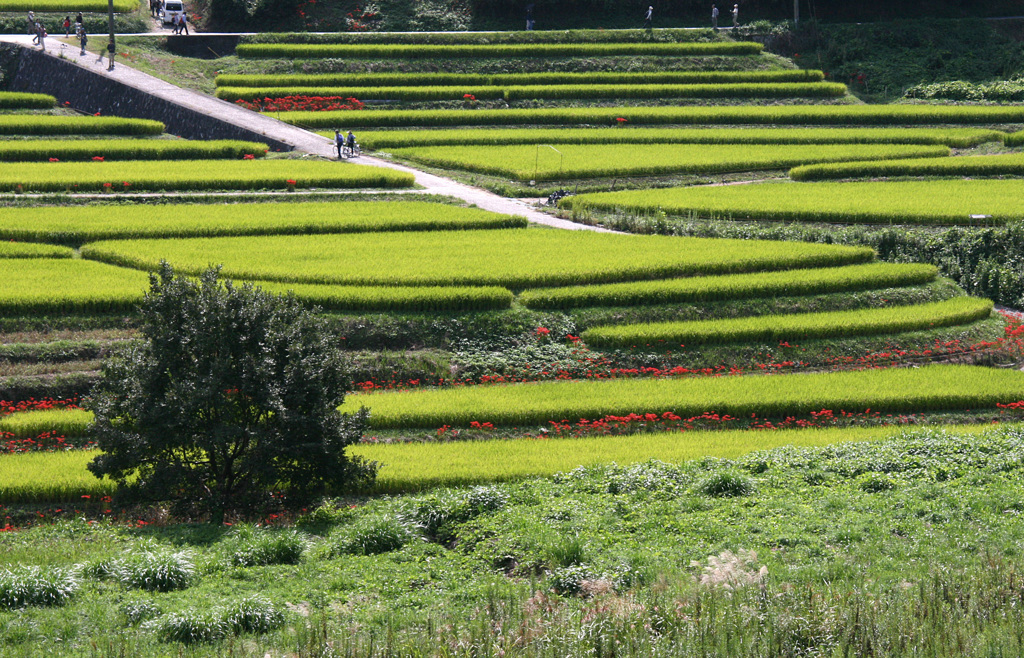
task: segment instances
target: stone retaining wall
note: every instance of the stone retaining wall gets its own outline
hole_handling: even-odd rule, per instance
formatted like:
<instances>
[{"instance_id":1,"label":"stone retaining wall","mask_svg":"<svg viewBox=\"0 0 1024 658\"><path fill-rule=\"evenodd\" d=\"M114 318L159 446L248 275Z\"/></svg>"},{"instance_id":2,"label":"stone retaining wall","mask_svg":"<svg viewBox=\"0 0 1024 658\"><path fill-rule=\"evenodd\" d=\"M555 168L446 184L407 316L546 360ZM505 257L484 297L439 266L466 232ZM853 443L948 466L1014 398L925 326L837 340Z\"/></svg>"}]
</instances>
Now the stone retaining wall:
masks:
<instances>
[{"instance_id":1,"label":"stone retaining wall","mask_svg":"<svg viewBox=\"0 0 1024 658\"><path fill-rule=\"evenodd\" d=\"M70 46L66 50L67 60L46 55L31 48L14 46L14 50L8 50L4 53L9 62L10 90L50 94L58 99L58 104L88 114L112 115L121 117L150 119L164 122L168 133L189 139L235 139L266 143L274 151L291 151L292 146L243 127L235 125L152 95L104 75L79 66L70 61L79 57L79 48Z\"/></svg>"}]
</instances>

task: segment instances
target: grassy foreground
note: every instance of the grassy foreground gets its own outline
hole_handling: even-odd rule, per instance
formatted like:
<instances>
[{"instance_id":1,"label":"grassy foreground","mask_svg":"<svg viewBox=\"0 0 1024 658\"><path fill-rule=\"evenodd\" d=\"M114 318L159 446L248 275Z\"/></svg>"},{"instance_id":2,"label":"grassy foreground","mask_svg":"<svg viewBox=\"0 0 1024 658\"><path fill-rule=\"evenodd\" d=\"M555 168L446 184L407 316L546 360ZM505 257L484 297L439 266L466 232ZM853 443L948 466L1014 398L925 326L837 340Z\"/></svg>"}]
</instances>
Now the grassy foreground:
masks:
<instances>
[{"instance_id":1,"label":"grassy foreground","mask_svg":"<svg viewBox=\"0 0 1024 658\"><path fill-rule=\"evenodd\" d=\"M876 656L977 657L1019 655L1024 614L1018 603L1024 529L1018 481L1024 457L1024 435L1019 427L973 434L923 430L877 442L849 442L833 446L777 448L733 460L702 459L675 465L660 462L586 467L548 478L379 499L356 508L327 504L299 518L298 528L210 527L156 524L132 516L130 525L62 521L0 534L5 569L0 570L0 656L184 655L425 656ZM29 602L11 609L13 596Z\"/></svg>"}]
</instances>

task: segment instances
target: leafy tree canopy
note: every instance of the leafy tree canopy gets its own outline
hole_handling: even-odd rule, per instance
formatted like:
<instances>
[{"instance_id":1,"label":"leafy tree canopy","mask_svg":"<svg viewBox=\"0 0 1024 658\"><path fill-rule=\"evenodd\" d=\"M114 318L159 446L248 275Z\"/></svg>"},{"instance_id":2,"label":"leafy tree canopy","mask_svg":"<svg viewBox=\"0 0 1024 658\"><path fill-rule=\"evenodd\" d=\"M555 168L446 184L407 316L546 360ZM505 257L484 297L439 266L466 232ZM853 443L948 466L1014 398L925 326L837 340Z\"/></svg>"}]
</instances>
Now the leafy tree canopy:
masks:
<instances>
[{"instance_id":1,"label":"leafy tree canopy","mask_svg":"<svg viewBox=\"0 0 1024 658\"><path fill-rule=\"evenodd\" d=\"M196 281L175 275L170 265L163 263L141 305L142 338L104 363L99 383L86 403L96 416L90 431L102 452L89 465L90 472L115 479L123 493L143 500L172 500L182 508L211 513L211 521L221 523L226 510L253 510L268 504L276 491L295 502L338 491L373 478L377 466L346 455L345 448L360 438L366 426L367 410L348 416L337 411L351 385L342 351L330 340L321 321L292 297L274 296L248 284L238 287L220 279L218 270L210 269Z\"/></svg>"}]
</instances>

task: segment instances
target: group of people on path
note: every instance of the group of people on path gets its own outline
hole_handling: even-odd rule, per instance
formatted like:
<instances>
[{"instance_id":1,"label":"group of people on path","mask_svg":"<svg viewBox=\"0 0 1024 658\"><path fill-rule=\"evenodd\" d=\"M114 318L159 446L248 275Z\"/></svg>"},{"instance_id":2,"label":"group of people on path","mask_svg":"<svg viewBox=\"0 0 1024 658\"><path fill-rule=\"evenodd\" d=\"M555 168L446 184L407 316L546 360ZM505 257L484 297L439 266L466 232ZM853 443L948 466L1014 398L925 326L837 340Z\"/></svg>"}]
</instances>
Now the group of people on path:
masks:
<instances>
[{"instance_id":1,"label":"group of people on path","mask_svg":"<svg viewBox=\"0 0 1024 658\"><path fill-rule=\"evenodd\" d=\"M653 6L649 6L646 12L643 29L648 30L652 29L653 11ZM735 28L739 25L739 10L738 3L733 5L733 7L730 12L732 19L732 27ZM719 8L713 3L711 12L712 26L714 29L718 29ZM528 29L532 29L530 26Z\"/></svg>"},{"instance_id":2,"label":"group of people on path","mask_svg":"<svg viewBox=\"0 0 1024 658\"><path fill-rule=\"evenodd\" d=\"M343 136L339 130L335 129L334 143L339 159L342 159L343 153L347 151L350 156L356 155L357 144L353 133L350 129L347 134Z\"/></svg>"},{"instance_id":3,"label":"group of people on path","mask_svg":"<svg viewBox=\"0 0 1024 658\"><path fill-rule=\"evenodd\" d=\"M643 29L648 30L652 29L653 16L654 6L649 6L645 14ZM735 28L739 26L739 7L737 2L730 11L732 22L732 27ZM719 8L713 3L711 12L712 26L714 29L718 29ZM533 29L532 11L533 5L528 6L527 30Z\"/></svg>"},{"instance_id":4,"label":"group of people on path","mask_svg":"<svg viewBox=\"0 0 1024 658\"><path fill-rule=\"evenodd\" d=\"M738 22L739 10L738 4L734 4L730 12L732 19L732 27L735 28L740 24ZM715 29L719 28L718 23L719 11L716 5L712 4L712 27Z\"/></svg>"}]
</instances>

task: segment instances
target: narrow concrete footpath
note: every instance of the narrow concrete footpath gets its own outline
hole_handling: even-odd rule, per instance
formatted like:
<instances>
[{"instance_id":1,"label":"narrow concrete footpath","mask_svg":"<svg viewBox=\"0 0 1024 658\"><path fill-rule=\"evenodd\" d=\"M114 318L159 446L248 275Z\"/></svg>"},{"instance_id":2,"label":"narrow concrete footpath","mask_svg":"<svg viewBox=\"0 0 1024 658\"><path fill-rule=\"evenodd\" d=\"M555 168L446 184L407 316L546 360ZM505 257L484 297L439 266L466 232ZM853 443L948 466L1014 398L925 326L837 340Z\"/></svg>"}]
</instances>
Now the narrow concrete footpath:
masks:
<instances>
[{"instance_id":1,"label":"narrow concrete footpath","mask_svg":"<svg viewBox=\"0 0 1024 658\"><path fill-rule=\"evenodd\" d=\"M108 63L106 58L101 62L91 52L81 57L78 45L66 44L54 38L46 38L44 51L50 56L62 59L174 104L214 117L222 121L251 130L294 147L298 151L333 159L335 153L332 141L311 132L210 96L182 88L132 68L115 58L114 71L107 71ZM536 210L519 200L504 198L490 192L382 159L363 155L358 158L358 164L389 168L414 174L417 184L423 187L423 193L451 196L490 211L523 216L531 222L547 226L569 230L611 231L555 218ZM0 40L39 50L38 46L32 46L32 35L0 35ZM97 34L92 45L106 46L105 38Z\"/></svg>"}]
</instances>

